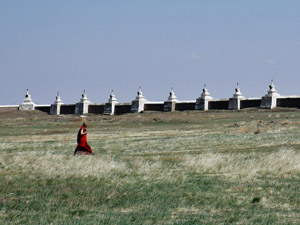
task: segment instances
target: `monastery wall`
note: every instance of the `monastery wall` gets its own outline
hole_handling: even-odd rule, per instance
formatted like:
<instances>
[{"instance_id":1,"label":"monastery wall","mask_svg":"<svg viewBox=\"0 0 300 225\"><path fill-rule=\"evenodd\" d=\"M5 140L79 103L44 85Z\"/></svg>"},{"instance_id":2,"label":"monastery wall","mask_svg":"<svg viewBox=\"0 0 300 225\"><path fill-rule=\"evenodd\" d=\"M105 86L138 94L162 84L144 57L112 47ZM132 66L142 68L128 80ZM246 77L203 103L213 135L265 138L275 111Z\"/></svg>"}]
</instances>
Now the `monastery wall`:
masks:
<instances>
[{"instance_id":1,"label":"monastery wall","mask_svg":"<svg viewBox=\"0 0 300 225\"><path fill-rule=\"evenodd\" d=\"M130 103L119 103L112 90L107 103L103 104L93 104L87 97L85 91L83 91L82 97L79 102L72 104L64 104L62 101L58 92L54 103L50 105L38 105L32 100L28 90L27 91L24 101L19 106L15 105L0 106L0 112L10 112L18 110L37 110L45 112L52 115L69 114L85 114L89 113L98 114L117 115L129 113L137 113L147 111L174 111L197 110L238 110L248 108L256 108L271 109L277 107L300 108L300 96L281 96L276 90L272 80L266 95L265 95L260 98L245 98L241 92L238 84L232 97L224 99L214 99L210 94L205 85L201 96L194 100L190 101L182 101L178 100L172 88L167 99L161 102L153 102L146 99L143 95L140 87L137 93L137 97Z\"/></svg>"}]
</instances>

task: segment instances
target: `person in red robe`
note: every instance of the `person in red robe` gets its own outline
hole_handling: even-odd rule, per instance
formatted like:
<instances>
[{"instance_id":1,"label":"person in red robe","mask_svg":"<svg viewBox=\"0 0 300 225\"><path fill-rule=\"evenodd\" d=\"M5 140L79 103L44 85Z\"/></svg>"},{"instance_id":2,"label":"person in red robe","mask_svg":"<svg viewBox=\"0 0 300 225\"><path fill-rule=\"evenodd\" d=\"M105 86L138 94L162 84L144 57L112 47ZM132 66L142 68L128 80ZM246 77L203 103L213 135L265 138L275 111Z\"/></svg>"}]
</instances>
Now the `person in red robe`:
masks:
<instances>
[{"instance_id":1,"label":"person in red robe","mask_svg":"<svg viewBox=\"0 0 300 225\"><path fill-rule=\"evenodd\" d=\"M78 132L77 139L77 144L78 144L74 152L74 155L79 154L81 154L92 155L93 153L91 148L87 142L87 132L86 127L87 129L87 125L88 124L84 123L83 124L80 128Z\"/></svg>"}]
</instances>

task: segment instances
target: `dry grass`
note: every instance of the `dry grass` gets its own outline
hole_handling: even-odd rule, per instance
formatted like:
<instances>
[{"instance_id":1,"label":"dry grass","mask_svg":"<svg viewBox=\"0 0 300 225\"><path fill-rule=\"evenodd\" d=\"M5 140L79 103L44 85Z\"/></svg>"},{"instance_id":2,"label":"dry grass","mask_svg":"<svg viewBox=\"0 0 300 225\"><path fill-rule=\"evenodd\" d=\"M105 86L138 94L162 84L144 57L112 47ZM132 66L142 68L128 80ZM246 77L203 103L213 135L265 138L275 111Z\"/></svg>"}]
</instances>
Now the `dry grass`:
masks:
<instances>
[{"instance_id":1,"label":"dry grass","mask_svg":"<svg viewBox=\"0 0 300 225\"><path fill-rule=\"evenodd\" d=\"M24 118L17 112L18 120L10 119L0 120L0 173L2 181L0 185L0 223L7 224L147 224L255 224L297 223L300 212L298 208L300 200L298 196L300 171L300 115L298 111L278 112L244 111L240 112L215 112L209 113L190 112L186 113L125 115L118 117L90 116L84 118L89 122L88 141L96 154L92 156L82 156L76 157L72 156L76 143L76 133L82 119L73 116L59 117L26 114Z\"/></svg>"},{"instance_id":2,"label":"dry grass","mask_svg":"<svg viewBox=\"0 0 300 225\"><path fill-rule=\"evenodd\" d=\"M283 148L277 151L267 154L261 154L257 155L257 153L247 155L240 153L228 154L216 153L207 153L196 156L186 156L182 163L183 166L198 173L205 174L209 173L210 174L218 175L227 179L239 179L246 180L264 176L277 176L281 177L283 176L287 177L298 176L300 173L300 153L290 149Z\"/></svg>"},{"instance_id":3,"label":"dry grass","mask_svg":"<svg viewBox=\"0 0 300 225\"><path fill-rule=\"evenodd\" d=\"M1 164L5 170L14 170L18 169L26 173L44 176L46 178L54 178L58 176L62 178L75 177L97 177L110 176L110 174L115 173L122 172L126 173L126 168L125 164L121 162L117 162L107 157L101 156L103 157L81 156L75 157L68 155L59 155L51 153L52 152L46 153L44 152L38 153L35 151L30 152L11 154L8 156L1 158Z\"/></svg>"},{"instance_id":4,"label":"dry grass","mask_svg":"<svg viewBox=\"0 0 300 225\"><path fill-rule=\"evenodd\" d=\"M53 154L52 152L37 151L37 150L16 153L5 155L0 158L0 164L4 170L9 171L17 170L26 173L40 175L44 177L53 178L58 176L62 178L75 177L96 177L98 178L111 176L115 174L136 174L144 179L149 181L158 180L172 181L177 179L181 180L185 179L185 173L195 173L204 175L211 174L214 176L218 176L222 179L243 180L251 180L262 176L291 177L300 175L300 153L291 148L283 148L269 154L260 154L254 153L250 154L238 153L218 153L206 152L196 155L185 155L178 158L168 157L167 160L165 156L150 158L152 160L146 160L139 158L130 158L130 162L115 159L109 155L84 156L74 157L70 155ZM175 164L169 167L163 166L166 162ZM39 149L39 144L34 147ZM1 148L8 146L2 145Z\"/></svg>"}]
</instances>

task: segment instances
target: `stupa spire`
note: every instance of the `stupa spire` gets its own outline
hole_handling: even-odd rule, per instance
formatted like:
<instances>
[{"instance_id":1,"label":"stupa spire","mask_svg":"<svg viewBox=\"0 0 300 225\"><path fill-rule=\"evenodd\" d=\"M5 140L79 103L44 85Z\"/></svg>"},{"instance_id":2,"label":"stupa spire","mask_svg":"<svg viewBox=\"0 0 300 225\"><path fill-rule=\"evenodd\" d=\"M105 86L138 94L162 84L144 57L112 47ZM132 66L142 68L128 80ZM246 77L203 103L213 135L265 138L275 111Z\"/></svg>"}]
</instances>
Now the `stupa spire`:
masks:
<instances>
[{"instance_id":1,"label":"stupa spire","mask_svg":"<svg viewBox=\"0 0 300 225\"><path fill-rule=\"evenodd\" d=\"M172 87L170 92L169 95L168 100L171 101L177 101L177 98L174 92L173 87Z\"/></svg>"},{"instance_id":2,"label":"stupa spire","mask_svg":"<svg viewBox=\"0 0 300 225\"><path fill-rule=\"evenodd\" d=\"M112 89L110 96L109 100L107 100L111 103L112 102L117 102L117 100L115 96L114 92Z\"/></svg>"},{"instance_id":3,"label":"stupa spire","mask_svg":"<svg viewBox=\"0 0 300 225\"><path fill-rule=\"evenodd\" d=\"M243 97L243 96L240 90L239 83L237 83L237 87L235 89L235 94L232 96L237 97Z\"/></svg>"},{"instance_id":4,"label":"stupa spire","mask_svg":"<svg viewBox=\"0 0 300 225\"><path fill-rule=\"evenodd\" d=\"M57 104L58 103L62 103L62 101L58 90L56 97L55 103Z\"/></svg>"}]
</instances>

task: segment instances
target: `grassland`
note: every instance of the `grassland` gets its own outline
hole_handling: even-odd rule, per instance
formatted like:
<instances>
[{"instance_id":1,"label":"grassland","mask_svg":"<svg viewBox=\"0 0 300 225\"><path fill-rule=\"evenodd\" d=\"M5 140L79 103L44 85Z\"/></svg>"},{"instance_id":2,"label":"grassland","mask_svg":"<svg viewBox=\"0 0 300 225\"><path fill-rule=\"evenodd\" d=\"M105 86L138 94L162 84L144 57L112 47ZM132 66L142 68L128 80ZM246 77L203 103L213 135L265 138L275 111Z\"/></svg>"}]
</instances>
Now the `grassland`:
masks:
<instances>
[{"instance_id":1,"label":"grassland","mask_svg":"<svg viewBox=\"0 0 300 225\"><path fill-rule=\"evenodd\" d=\"M62 116L50 116L40 112L28 112L0 113L0 224L7 224L299 224L300 218L300 111L295 109L287 110L278 109L270 110L250 110L232 111L157 113L131 114L116 116L89 115L85 118L76 115ZM76 145L76 137L77 131L83 121L88 123L88 141L95 152L95 156L72 156Z\"/></svg>"}]
</instances>

